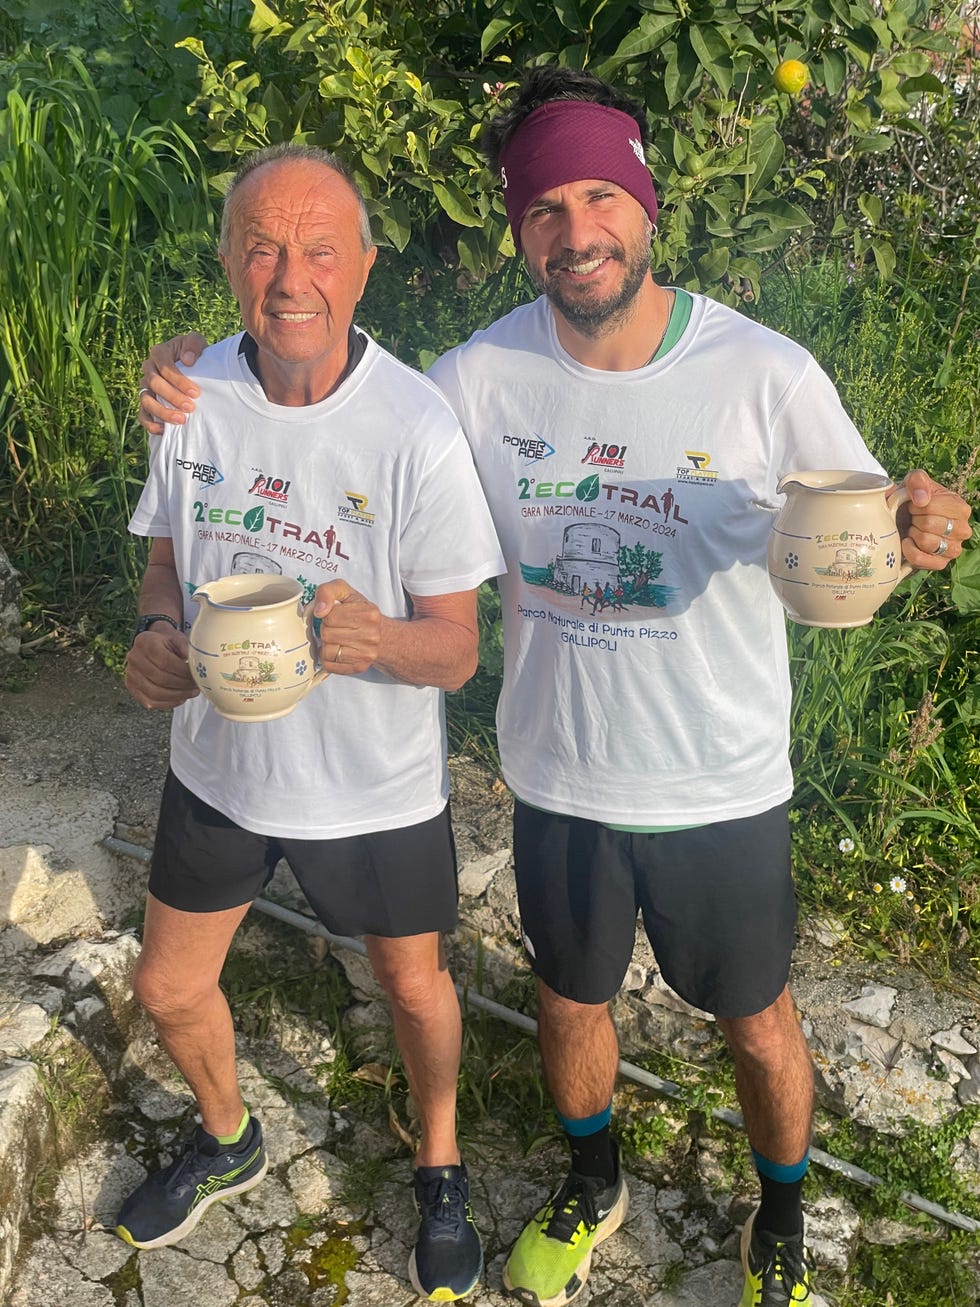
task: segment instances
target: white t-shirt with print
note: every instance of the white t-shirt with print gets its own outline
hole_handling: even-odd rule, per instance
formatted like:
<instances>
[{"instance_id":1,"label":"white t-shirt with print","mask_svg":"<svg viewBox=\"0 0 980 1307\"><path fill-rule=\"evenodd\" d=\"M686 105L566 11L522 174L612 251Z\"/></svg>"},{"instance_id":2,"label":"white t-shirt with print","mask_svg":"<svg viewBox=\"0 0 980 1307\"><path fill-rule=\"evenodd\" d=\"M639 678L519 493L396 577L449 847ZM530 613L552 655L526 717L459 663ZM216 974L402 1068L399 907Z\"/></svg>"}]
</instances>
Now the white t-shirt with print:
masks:
<instances>
[{"instance_id":1,"label":"white t-shirt with print","mask_svg":"<svg viewBox=\"0 0 980 1307\"><path fill-rule=\"evenodd\" d=\"M702 296L694 296L690 322L666 356L632 372L588 369L571 358L558 342L552 311L544 297L511 313L437 361L429 374L451 401L470 442L508 566L500 582L505 638L504 687L498 707L498 738L506 781L522 800L544 809L629 826L696 824L754 815L788 798L793 786L788 754L790 687L784 616L767 579L765 543L781 499L775 488L782 474L811 467L880 470L844 411L829 379L799 345Z\"/></svg>"},{"instance_id":2,"label":"white t-shirt with print","mask_svg":"<svg viewBox=\"0 0 980 1307\"><path fill-rule=\"evenodd\" d=\"M450 408L434 386L369 340L360 362L335 393L313 406L289 407L270 404L239 350L240 335L207 348L191 372L202 393L184 426L170 426L151 444L151 472L129 527L135 534L172 538L188 627L199 609L191 596L198 584L239 572L279 573L301 580L310 599L320 583L342 577L392 619L409 617L408 594L427 597L469 590L502 569L501 555L468 448ZM224 718L200 695L174 711L170 765L184 785L241 826L264 834L321 840L416 824L440 813L448 796L443 695L437 688L401 685L374 668L358 676L333 676L307 694L289 715L269 722L237 723Z\"/></svg>"}]
</instances>

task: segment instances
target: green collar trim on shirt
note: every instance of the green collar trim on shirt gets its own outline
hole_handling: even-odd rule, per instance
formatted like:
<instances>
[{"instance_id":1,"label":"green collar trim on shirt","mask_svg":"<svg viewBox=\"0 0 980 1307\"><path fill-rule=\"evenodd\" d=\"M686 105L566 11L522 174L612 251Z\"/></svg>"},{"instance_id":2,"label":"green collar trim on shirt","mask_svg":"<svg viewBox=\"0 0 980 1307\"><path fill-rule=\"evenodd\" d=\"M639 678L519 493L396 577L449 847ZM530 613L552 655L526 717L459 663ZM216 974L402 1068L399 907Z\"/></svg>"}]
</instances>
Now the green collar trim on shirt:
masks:
<instances>
[{"instance_id":1,"label":"green collar trim on shirt","mask_svg":"<svg viewBox=\"0 0 980 1307\"><path fill-rule=\"evenodd\" d=\"M674 290L674 300L664 337L651 362L659 361L677 344L684 332L690 319L693 307L693 298L687 291L678 288Z\"/></svg>"}]
</instances>

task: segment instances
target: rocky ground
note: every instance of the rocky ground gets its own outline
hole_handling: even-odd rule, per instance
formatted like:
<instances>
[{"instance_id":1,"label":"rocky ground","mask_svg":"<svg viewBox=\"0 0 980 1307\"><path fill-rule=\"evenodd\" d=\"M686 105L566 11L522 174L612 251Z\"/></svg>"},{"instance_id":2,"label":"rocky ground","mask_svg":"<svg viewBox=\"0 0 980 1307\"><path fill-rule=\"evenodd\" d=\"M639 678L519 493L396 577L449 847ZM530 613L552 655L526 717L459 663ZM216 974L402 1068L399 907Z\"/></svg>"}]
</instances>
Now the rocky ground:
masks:
<instances>
[{"instance_id":1,"label":"rocky ground","mask_svg":"<svg viewBox=\"0 0 980 1307\"><path fill-rule=\"evenodd\" d=\"M120 1199L177 1141L191 1119L187 1094L133 1004L126 979L138 946L134 931L145 868L137 859L105 853L100 840L112 834L141 847L150 843L166 758L167 716L139 710L113 678L84 653L69 651L37 659L21 693L0 690L0 1137L9 1141L0 1165L0 1296L7 1307L42 1307L64 1298L77 1307L170 1307L200 1298L217 1307L400 1307L416 1301L404 1270L416 1226L408 1193L410 1105L385 1079L390 1044L383 1007L361 958L259 918L246 927L231 962L239 1004L241 1069L246 1097L265 1125L272 1163L268 1180L247 1195L214 1208L180 1247L138 1255L109 1232ZM833 931L822 926L802 940L793 983L817 1057L821 1097L851 1118L896 1134L907 1115L942 1123L980 1092L980 1016L970 999L938 995L909 974L876 972L837 954ZM620 1307L735 1307L740 1290L736 1234L753 1201L742 1138L627 1086L619 1114L660 1146L629 1163L631 1213L623 1229L603 1246L579 1303ZM476 1307L502 1307L501 1270L508 1246L564 1164L533 1078L526 1037L484 1016L468 1021L467 1056L482 1063L464 1070L464 1136L487 1261L486 1287L471 1298ZM476 763L454 763L454 814L460 855L463 924L454 946L454 973L468 985L512 1004L528 984L519 954L509 867L507 798ZM717 1043L713 1028L664 990L653 959L640 947L618 1010L628 1059L656 1045L693 1067L709 1059ZM860 1249L914 1237L914 1229L858 1215L856 1191L823 1194L819 1181L810 1188L808 1226L830 1302ZM261 1018L262 999L285 964L305 995ZM51 1108L64 1117L89 1095L99 1110L79 1113L78 1149L51 1128ZM980 1132L963 1143L957 1165L980 1174ZM342 1026L327 1020L324 994L336 991L341 966ZM301 906L287 880L278 877L271 894L294 909ZM362 1067L360 1085L337 1069L347 1059ZM917 1232L941 1238L943 1226Z\"/></svg>"}]
</instances>

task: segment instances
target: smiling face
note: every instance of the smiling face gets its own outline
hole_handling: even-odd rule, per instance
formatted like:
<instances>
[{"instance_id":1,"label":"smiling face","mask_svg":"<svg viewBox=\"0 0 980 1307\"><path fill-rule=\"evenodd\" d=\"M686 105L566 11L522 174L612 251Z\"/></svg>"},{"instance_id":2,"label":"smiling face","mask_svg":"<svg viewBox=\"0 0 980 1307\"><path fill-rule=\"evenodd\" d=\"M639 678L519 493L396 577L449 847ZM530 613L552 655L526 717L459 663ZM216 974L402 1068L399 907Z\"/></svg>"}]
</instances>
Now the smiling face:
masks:
<instances>
[{"instance_id":1,"label":"smiling face","mask_svg":"<svg viewBox=\"0 0 980 1307\"><path fill-rule=\"evenodd\" d=\"M292 405L315 403L329 393L347 363L347 333L376 254L376 248L364 249L361 238L361 213L357 196L344 176L323 164L307 159L282 159L263 164L247 175L230 196L226 246L221 253L222 264L240 307L243 323L257 344L260 379L270 401Z\"/></svg>"},{"instance_id":2,"label":"smiling face","mask_svg":"<svg viewBox=\"0 0 980 1307\"><path fill-rule=\"evenodd\" d=\"M618 328L629 318L638 295L650 274L649 254L651 225L644 208L620 186L599 180L591 179L562 185L541 195L528 209L520 228L521 244L532 280L569 324L584 336L600 337Z\"/></svg>"}]
</instances>

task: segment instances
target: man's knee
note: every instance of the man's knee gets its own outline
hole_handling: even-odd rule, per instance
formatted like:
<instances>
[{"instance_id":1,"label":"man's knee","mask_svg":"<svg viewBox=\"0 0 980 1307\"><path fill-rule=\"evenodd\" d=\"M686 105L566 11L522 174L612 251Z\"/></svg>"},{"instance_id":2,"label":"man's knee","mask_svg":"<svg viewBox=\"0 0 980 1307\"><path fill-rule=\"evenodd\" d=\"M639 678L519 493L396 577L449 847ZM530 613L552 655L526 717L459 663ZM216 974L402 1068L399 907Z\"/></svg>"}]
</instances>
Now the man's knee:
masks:
<instances>
[{"instance_id":1,"label":"man's knee","mask_svg":"<svg viewBox=\"0 0 980 1307\"><path fill-rule=\"evenodd\" d=\"M141 957L136 964L132 981L134 996L153 1020L169 1022L182 1020L200 1010L201 1006L218 988L217 979L209 981L189 972L177 977L174 968Z\"/></svg>"},{"instance_id":2,"label":"man's knee","mask_svg":"<svg viewBox=\"0 0 980 1307\"><path fill-rule=\"evenodd\" d=\"M563 997L539 979L538 986L538 995L539 1017L554 1027L585 1030L594 1025L603 1025L611 1020L609 1003L585 1004Z\"/></svg>"},{"instance_id":3,"label":"man's knee","mask_svg":"<svg viewBox=\"0 0 980 1307\"><path fill-rule=\"evenodd\" d=\"M783 1063L789 1057L810 1057L799 1023L791 994L787 985L773 1004L757 1014L739 1018L718 1018L718 1025L728 1044L736 1063L747 1062L763 1065Z\"/></svg>"},{"instance_id":4,"label":"man's knee","mask_svg":"<svg viewBox=\"0 0 980 1307\"><path fill-rule=\"evenodd\" d=\"M370 963L375 976L393 1006L408 1012L422 1012L443 998L447 984L451 985L447 964L439 937L435 936L430 940L402 944L400 940L373 939L369 948Z\"/></svg>"}]
</instances>

